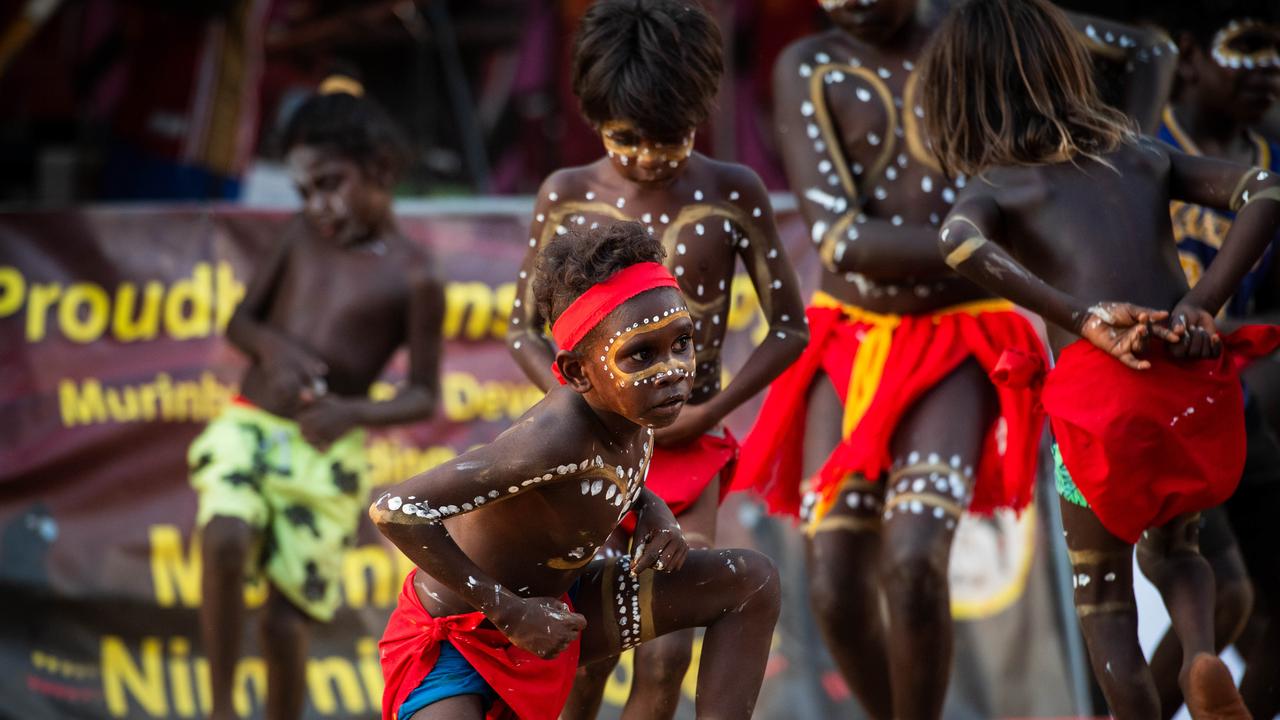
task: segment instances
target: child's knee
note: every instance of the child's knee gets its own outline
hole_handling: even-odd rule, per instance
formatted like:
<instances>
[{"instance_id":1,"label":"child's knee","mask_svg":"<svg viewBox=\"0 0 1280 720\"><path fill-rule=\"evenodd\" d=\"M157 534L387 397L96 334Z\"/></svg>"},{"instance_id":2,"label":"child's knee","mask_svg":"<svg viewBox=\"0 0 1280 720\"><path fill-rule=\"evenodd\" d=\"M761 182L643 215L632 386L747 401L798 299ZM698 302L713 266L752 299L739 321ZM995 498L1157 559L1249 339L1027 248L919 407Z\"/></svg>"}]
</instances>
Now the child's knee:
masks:
<instances>
[{"instance_id":1,"label":"child's knee","mask_svg":"<svg viewBox=\"0 0 1280 720\"><path fill-rule=\"evenodd\" d=\"M947 553L933 544L908 539L902 542L887 544L882 554L879 571L887 592L907 592L914 595L921 593L932 596L945 591L947 582Z\"/></svg>"},{"instance_id":2,"label":"child's knee","mask_svg":"<svg viewBox=\"0 0 1280 720\"><path fill-rule=\"evenodd\" d=\"M930 612L948 597L948 582L945 563L939 561L935 553L921 552L903 554L882 566L881 572L886 592L891 603L909 612Z\"/></svg>"},{"instance_id":3,"label":"child's knee","mask_svg":"<svg viewBox=\"0 0 1280 720\"><path fill-rule=\"evenodd\" d=\"M780 603L780 578L776 567L770 558L754 550L732 550L727 553L726 560L736 580L734 584L734 598L737 611L745 611L748 607L763 611L770 611L776 616Z\"/></svg>"},{"instance_id":4,"label":"child's knee","mask_svg":"<svg viewBox=\"0 0 1280 720\"><path fill-rule=\"evenodd\" d=\"M869 604L874 612L878 612L879 604L877 574L866 567L846 565L826 568L811 568L808 583L811 604L815 613L822 618L848 619L850 613L859 617Z\"/></svg>"},{"instance_id":5,"label":"child's knee","mask_svg":"<svg viewBox=\"0 0 1280 720\"><path fill-rule=\"evenodd\" d=\"M1219 620L1218 625L1231 637L1225 638L1229 643L1241 632L1253 609L1254 601L1254 594L1252 585L1247 577L1237 576L1221 579L1217 582L1215 601L1215 614Z\"/></svg>"}]
</instances>

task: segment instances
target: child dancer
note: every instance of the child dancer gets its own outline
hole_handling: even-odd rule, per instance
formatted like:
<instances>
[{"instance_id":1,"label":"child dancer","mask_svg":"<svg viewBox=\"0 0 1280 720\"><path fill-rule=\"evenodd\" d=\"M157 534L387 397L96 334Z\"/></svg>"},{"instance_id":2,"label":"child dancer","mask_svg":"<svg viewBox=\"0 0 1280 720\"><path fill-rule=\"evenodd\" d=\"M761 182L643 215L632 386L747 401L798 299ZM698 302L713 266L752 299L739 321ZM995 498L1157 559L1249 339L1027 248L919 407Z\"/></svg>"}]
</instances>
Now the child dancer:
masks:
<instances>
[{"instance_id":1,"label":"child dancer","mask_svg":"<svg viewBox=\"0 0 1280 720\"><path fill-rule=\"evenodd\" d=\"M203 560L201 625L210 668L213 719L233 719L232 688L243 622L243 581L246 567L261 568L272 583L263 617L263 650L268 666L267 718L299 718L304 700L306 648L312 622L329 622L340 601L338 584L344 547L349 547L368 494L363 427L404 423L430 416L439 395L440 328L444 307L443 290L430 257L395 228L390 195L403 153L396 128L351 77L334 76L296 111L283 134L287 161L303 200L303 209L258 268L227 330L228 339L251 359L237 399L195 440L190 449L191 477L199 497L197 524L202 530ZM408 385L390 402L372 402L367 392L394 352L407 343L410 355Z\"/></svg>"},{"instance_id":2,"label":"child dancer","mask_svg":"<svg viewBox=\"0 0 1280 720\"><path fill-rule=\"evenodd\" d=\"M694 323L672 275L662 265L661 243L637 223L613 223L581 233L573 229L547 243L534 271L534 297L559 347L550 371L561 384L493 442L389 490L370 510L380 529L422 570L410 574L381 645L386 686L384 718L415 719L496 717L507 711L524 720L552 720L566 702L577 666L609 658L644 641L686 628L707 627L698 678L698 717L749 718L760 686L779 606L779 583L770 560L746 550L689 550L678 523L663 501L645 486L657 430L674 423L694 390ZM634 555L592 559L628 511L637 513Z\"/></svg>"},{"instance_id":3,"label":"child dancer","mask_svg":"<svg viewBox=\"0 0 1280 720\"><path fill-rule=\"evenodd\" d=\"M1007 347L1034 356L1043 352L1034 328L1010 305L955 274L937 257L936 230L965 179L947 180L923 137L917 61L938 20L914 0L878 0L874 2L824 2L835 28L797 41L780 55L774 70L775 120L787 174L823 266L818 290L809 307L810 341L804 355L773 384L742 453L734 487L757 489L775 512L802 513L808 529L809 596L825 641L850 687L872 718L940 717L950 673L953 637L947 571L953 536L962 512L1024 507L1031 499L1042 420L1029 389L997 389L988 377Z\"/></svg>"},{"instance_id":4,"label":"child dancer","mask_svg":"<svg viewBox=\"0 0 1280 720\"><path fill-rule=\"evenodd\" d=\"M1123 116L1098 101L1084 49L1062 14L1043 0L968 0L945 21L923 65L925 126L944 169L975 177L943 224L938 238L947 263L976 282L1044 316L1058 363L1044 385L1043 400L1053 428L1066 536L1074 570L1075 602L1095 673L1116 718L1158 718L1161 710L1149 670L1138 646L1131 572L1133 545L1139 541L1183 646L1182 687L1194 718L1248 718L1225 667L1213 652L1213 576L1197 549L1197 513L1232 494L1244 462L1243 405L1238 366L1280 344L1280 328L1255 325L1221 339L1212 320L1274 234L1280 218L1280 182L1266 170L1189 156L1136 134ZM1189 291L1176 258L1167 209L1172 198L1238 213L1221 251L1194 289Z\"/></svg>"},{"instance_id":5,"label":"child dancer","mask_svg":"<svg viewBox=\"0 0 1280 720\"><path fill-rule=\"evenodd\" d=\"M728 414L758 392L800 354L807 336L797 277L780 245L767 192L754 172L743 166L715 161L693 150L695 129L706 120L718 88L722 67L720 34L712 18L697 4L670 0L600 0L585 12L574 46L573 85L585 116L600 134L607 156L587 166L563 169L549 176L539 192L525 261L521 269L507 338L514 356L530 378L545 390L556 383L547 369L556 350L543 331L545 321L531 295L531 277L538 250L558 233L628 219L638 220L666 248L666 266L675 274L693 319L698 383L678 421L656 433L657 448L647 483L674 511L692 547L713 546L718 502L728 488L738 445L722 423ZM669 718L674 715L691 653L692 632L676 634L638 649L627 717ZM722 387L721 345L727 331L731 285L739 259L750 277L769 327L767 334L730 383ZM579 687L565 712L568 718L595 718L612 663L582 669Z\"/></svg>"}]
</instances>

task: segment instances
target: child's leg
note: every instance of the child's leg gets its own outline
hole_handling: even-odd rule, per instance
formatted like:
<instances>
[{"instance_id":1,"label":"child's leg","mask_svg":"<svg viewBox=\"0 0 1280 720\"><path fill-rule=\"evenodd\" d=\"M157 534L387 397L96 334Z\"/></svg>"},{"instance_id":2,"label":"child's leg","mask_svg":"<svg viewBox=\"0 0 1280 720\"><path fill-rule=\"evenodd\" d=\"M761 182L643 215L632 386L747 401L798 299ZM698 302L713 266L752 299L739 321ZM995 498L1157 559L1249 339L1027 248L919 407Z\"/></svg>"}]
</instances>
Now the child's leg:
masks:
<instances>
[{"instance_id":1,"label":"child's leg","mask_svg":"<svg viewBox=\"0 0 1280 720\"><path fill-rule=\"evenodd\" d=\"M1151 674L1138 643L1137 616L1132 579L1132 546L1114 536L1103 527L1091 510L1064 499L1061 508L1066 540L1072 564L1075 605L1088 650L1092 668L1115 717L1124 719L1153 720L1159 717L1160 708Z\"/></svg>"},{"instance_id":2,"label":"child's leg","mask_svg":"<svg viewBox=\"0 0 1280 720\"><path fill-rule=\"evenodd\" d=\"M871 718L885 720L892 717L885 625L881 612L880 587L876 573L867 570L876 566L880 551L880 515L883 485L862 480L843 490L832 509L813 529L806 547L811 609L828 648L847 683ZM808 394L804 456L804 477L814 477L841 440L843 407L828 377L821 373L815 380Z\"/></svg>"},{"instance_id":3,"label":"child's leg","mask_svg":"<svg viewBox=\"0 0 1280 720\"><path fill-rule=\"evenodd\" d=\"M631 692L622 714L623 720L668 720L675 716L683 681L690 663L695 632L689 629L667 634L640 645L636 650ZM691 549L710 549L713 544L719 497L719 481L717 477L704 491L697 501L678 517L682 530Z\"/></svg>"},{"instance_id":4,"label":"child's leg","mask_svg":"<svg viewBox=\"0 0 1280 720\"><path fill-rule=\"evenodd\" d=\"M571 693L560 715L560 720L591 720L597 717L603 701L603 694L608 681L617 663L617 656L605 658L593 663L581 666L577 669Z\"/></svg>"},{"instance_id":5,"label":"child's leg","mask_svg":"<svg viewBox=\"0 0 1280 720\"><path fill-rule=\"evenodd\" d=\"M582 638L582 663L590 663L616 654L640 641L688 628L706 627L697 686L696 710L698 717L749 718L760 688L780 604L780 586L775 566L765 555L749 550L697 550L690 552L682 569L669 573L643 572L638 580L629 577L629 558L602 563L584 575L576 607L589 622Z\"/></svg>"},{"instance_id":6,"label":"child's leg","mask_svg":"<svg viewBox=\"0 0 1280 720\"><path fill-rule=\"evenodd\" d=\"M1147 531L1138 546L1139 561L1144 573L1158 589L1166 605L1174 631L1182 643L1182 665L1179 680L1192 718L1234 716L1237 711L1248 718L1228 672L1216 656L1213 634L1213 572L1198 550L1199 513L1180 516L1162 527Z\"/></svg>"},{"instance_id":7,"label":"child's leg","mask_svg":"<svg viewBox=\"0 0 1280 720\"><path fill-rule=\"evenodd\" d=\"M1205 512L1200 537L1201 550L1213 572L1215 588L1214 605L1214 651L1219 652L1237 638L1249 617L1253 602L1252 587L1224 509L1214 508ZM1179 678L1183 660L1181 644L1172 629L1165 634L1151 658L1150 667L1157 686L1163 717L1171 719L1183 702ZM1139 560L1143 561L1144 555L1139 553ZM1149 571L1143 566L1144 574Z\"/></svg>"},{"instance_id":8,"label":"child's leg","mask_svg":"<svg viewBox=\"0 0 1280 720\"><path fill-rule=\"evenodd\" d=\"M200 610L201 631L208 663L212 707L210 717L214 720L237 718L232 703L232 692L236 665L239 658L245 608L243 599L245 570L249 554L257 544L257 531L241 519L216 515L206 523L201 532L202 552L202 604Z\"/></svg>"},{"instance_id":9,"label":"child's leg","mask_svg":"<svg viewBox=\"0 0 1280 720\"><path fill-rule=\"evenodd\" d=\"M269 720L296 720L301 717L305 698L305 672L311 619L272 586L264 611L262 626L263 654L267 666L268 682L265 717Z\"/></svg>"},{"instance_id":10,"label":"child's leg","mask_svg":"<svg viewBox=\"0 0 1280 720\"><path fill-rule=\"evenodd\" d=\"M408 718L401 718L398 720L481 720L485 717L485 713L482 700L479 695L461 695L444 699L427 706L414 713Z\"/></svg>"},{"instance_id":11,"label":"child's leg","mask_svg":"<svg viewBox=\"0 0 1280 720\"><path fill-rule=\"evenodd\" d=\"M560 720L594 720L599 713L603 700L603 696L607 683L619 660L616 656L610 656L589 664L581 664L576 671L574 683L569 697L560 714ZM620 528L616 528L604 545L597 552L596 557L608 559L627 554L631 536Z\"/></svg>"},{"instance_id":12,"label":"child's leg","mask_svg":"<svg viewBox=\"0 0 1280 720\"><path fill-rule=\"evenodd\" d=\"M893 441L894 467L885 491L883 544L879 566L889 617L889 656L894 718L940 718L952 664L953 628L947 575L951 545L959 518L970 501L973 475L996 401L988 379L977 363L969 360L920 399L900 424Z\"/></svg>"}]
</instances>

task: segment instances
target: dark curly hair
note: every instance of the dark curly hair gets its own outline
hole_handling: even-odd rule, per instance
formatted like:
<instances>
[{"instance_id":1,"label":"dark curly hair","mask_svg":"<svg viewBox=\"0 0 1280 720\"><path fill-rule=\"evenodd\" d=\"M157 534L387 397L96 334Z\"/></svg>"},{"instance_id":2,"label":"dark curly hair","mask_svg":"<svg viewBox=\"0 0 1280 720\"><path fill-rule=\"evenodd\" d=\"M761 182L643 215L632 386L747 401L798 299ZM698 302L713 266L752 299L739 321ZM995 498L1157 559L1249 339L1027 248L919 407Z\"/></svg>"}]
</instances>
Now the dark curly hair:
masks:
<instances>
[{"instance_id":1,"label":"dark curly hair","mask_svg":"<svg viewBox=\"0 0 1280 720\"><path fill-rule=\"evenodd\" d=\"M599 0L585 12L575 38L571 75L573 88L585 119L597 126L611 120L630 120L645 136L660 142L677 142L709 117L723 72L722 39L716 23L695 0Z\"/></svg>"},{"instance_id":2,"label":"dark curly hair","mask_svg":"<svg viewBox=\"0 0 1280 720\"><path fill-rule=\"evenodd\" d=\"M396 124L378 104L364 95L357 96L346 92L315 93L306 100L291 114L281 134L279 146L282 153L287 153L296 146L305 145L327 149L355 162L365 169L387 172L394 179L404 170L410 147Z\"/></svg>"},{"instance_id":3,"label":"dark curly hair","mask_svg":"<svg viewBox=\"0 0 1280 720\"><path fill-rule=\"evenodd\" d=\"M540 315L553 323L571 303L593 286L606 280L618 271L641 262L661 262L666 253L659 239L648 233L640 223L629 221L609 224L587 231L571 230L555 237L542 248L537 259L533 284L534 296Z\"/></svg>"}]
</instances>

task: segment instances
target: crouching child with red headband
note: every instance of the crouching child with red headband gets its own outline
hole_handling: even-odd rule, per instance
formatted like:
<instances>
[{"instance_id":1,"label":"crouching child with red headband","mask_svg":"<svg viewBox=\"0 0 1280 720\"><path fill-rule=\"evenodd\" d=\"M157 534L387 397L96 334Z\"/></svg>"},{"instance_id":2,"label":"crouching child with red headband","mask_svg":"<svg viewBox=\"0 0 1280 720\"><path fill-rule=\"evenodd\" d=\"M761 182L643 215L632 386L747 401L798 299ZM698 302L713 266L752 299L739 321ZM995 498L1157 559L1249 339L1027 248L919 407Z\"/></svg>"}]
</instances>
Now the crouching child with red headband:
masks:
<instances>
[{"instance_id":1,"label":"crouching child with red headband","mask_svg":"<svg viewBox=\"0 0 1280 720\"><path fill-rule=\"evenodd\" d=\"M369 512L381 531L418 566L408 577L380 645L386 687L383 704L384 718L511 718L552 720L564 705L578 666L614 656L643 641L684 628L706 627L698 678L697 715L731 719L750 717L762 678L780 599L778 577L770 559L748 550L690 551L668 506L644 486L657 430L675 421L692 390L694 369L693 322L674 278L664 269L662 244L636 223L617 223L584 233L570 231L546 244L535 268L534 295L556 338L555 374L564 381L494 441L394 487L380 497ZM637 516L634 554L595 559L595 553L629 511Z\"/></svg>"}]
</instances>

